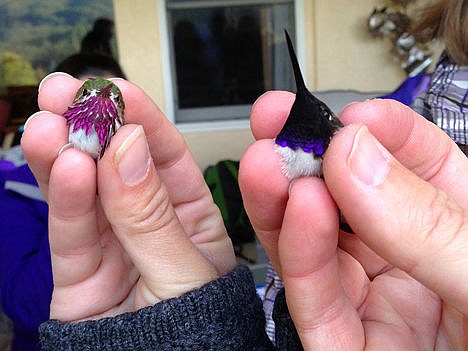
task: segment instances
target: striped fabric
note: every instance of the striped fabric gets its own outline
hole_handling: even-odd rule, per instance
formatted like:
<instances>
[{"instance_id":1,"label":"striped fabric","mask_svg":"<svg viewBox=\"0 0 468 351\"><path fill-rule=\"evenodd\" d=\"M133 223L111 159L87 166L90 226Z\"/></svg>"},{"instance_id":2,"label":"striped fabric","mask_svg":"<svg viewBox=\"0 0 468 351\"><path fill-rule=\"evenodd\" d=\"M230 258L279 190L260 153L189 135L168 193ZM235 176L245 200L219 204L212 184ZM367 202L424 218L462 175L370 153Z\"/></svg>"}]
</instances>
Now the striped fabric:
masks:
<instances>
[{"instance_id":1,"label":"striped fabric","mask_svg":"<svg viewBox=\"0 0 468 351\"><path fill-rule=\"evenodd\" d=\"M278 292L283 288L283 284L272 265L269 261L265 281L265 293L263 297L263 306L266 318L266 332L273 344L275 340L275 324L273 320L272 315L275 299Z\"/></svg>"},{"instance_id":2,"label":"striped fabric","mask_svg":"<svg viewBox=\"0 0 468 351\"><path fill-rule=\"evenodd\" d=\"M464 145L468 145L468 66L459 66L453 63L446 54L443 54L432 75L430 86L424 95L417 99L413 107L416 111L435 123L449 135L457 144Z\"/></svg>"}]
</instances>

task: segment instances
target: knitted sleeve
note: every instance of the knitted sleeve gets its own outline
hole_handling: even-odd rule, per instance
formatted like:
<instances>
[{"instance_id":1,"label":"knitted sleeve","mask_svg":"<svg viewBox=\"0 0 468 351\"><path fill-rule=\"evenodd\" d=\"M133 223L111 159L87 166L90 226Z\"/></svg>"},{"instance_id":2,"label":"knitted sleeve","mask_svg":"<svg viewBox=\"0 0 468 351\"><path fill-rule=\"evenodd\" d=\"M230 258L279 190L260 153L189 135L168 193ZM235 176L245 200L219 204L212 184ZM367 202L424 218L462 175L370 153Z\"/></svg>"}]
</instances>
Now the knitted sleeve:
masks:
<instances>
[{"instance_id":1,"label":"knitted sleeve","mask_svg":"<svg viewBox=\"0 0 468 351\"><path fill-rule=\"evenodd\" d=\"M178 350L205 350L259 350L274 350L264 330L265 321L261 302L256 293L253 277L247 267L239 266L229 274L205 285L180 297L163 301L151 307L144 308L135 312L127 313L111 318L73 323L62 323L56 320L50 320L40 326L41 343L44 350Z\"/></svg>"}]
</instances>

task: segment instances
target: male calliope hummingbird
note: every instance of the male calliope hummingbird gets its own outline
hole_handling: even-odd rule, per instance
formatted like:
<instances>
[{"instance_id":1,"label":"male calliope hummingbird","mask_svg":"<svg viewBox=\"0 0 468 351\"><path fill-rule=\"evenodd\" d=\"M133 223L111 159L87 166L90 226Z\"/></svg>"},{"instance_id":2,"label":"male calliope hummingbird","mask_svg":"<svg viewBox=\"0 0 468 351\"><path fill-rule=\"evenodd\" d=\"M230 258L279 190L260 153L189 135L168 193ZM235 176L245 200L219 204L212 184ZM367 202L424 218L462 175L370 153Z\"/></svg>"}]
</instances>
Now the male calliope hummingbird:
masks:
<instances>
[{"instance_id":1,"label":"male calliope hummingbird","mask_svg":"<svg viewBox=\"0 0 468 351\"><path fill-rule=\"evenodd\" d=\"M287 32L285 30L286 40L296 82L296 97L287 119L282 129L275 139L275 149L280 154L282 161L282 170L287 178L292 179L303 176L322 176L322 159L331 139L335 132L343 126L342 124L326 104L319 100L309 92L305 84L291 40Z\"/></svg>"},{"instance_id":2,"label":"male calliope hummingbird","mask_svg":"<svg viewBox=\"0 0 468 351\"><path fill-rule=\"evenodd\" d=\"M64 114L69 128L69 143L75 147L90 154L94 158L101 158L110 142L111 137L115 134L118 128L124 124L124 111L125 105L119 88L112 82L103 78L90 78L80 88L77 93L72 104Z\"/></svg>"}]
</instances>

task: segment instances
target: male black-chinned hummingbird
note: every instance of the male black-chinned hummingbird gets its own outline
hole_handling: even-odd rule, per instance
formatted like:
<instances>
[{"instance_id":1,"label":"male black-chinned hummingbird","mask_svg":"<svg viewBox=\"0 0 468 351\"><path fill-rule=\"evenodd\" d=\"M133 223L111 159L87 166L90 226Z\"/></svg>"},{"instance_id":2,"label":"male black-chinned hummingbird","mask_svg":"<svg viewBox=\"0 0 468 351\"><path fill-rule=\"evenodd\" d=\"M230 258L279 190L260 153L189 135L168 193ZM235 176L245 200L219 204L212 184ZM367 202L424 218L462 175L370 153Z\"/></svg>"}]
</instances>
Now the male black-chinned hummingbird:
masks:
<instances>
[{"instance_id":1,"label":"male black-chinned hummingbird","mask_svg":"<svg viewBox=\"0 0 468 351\"><path fill-rule=\"evenodd\" d=\"M275 149L280 155L282 162L282 170L285 176L291 180L303 176L322 176L322 164L323 156L327 148L332 137L343 125L327 105L314 96L306 87L292 43L287 31L285 31L286 40L296 82L296 97L287 119L282 129L275 139ZM349 233L353 233L352 228L348 224L340 212L340 228Z\"/></svg>"},{"instance_id":2,"label":"male black-chinned hummingbird","mask_svg":"<svg viewBox=\"0 0 468 351\"><path fill-rule=\"evenodd\" d=\"M282 129L275 139L275 144L276 151L280 154L282 161L282 170L285 176L291 180L298 177L305 176L322 176L322 159L332 137L343 125L334 114L327 105L310 93L305 84L292 43L287 31L285 31L286 40L296 82L296 97L287 119Z\"/></svg>"},{"instance_id":3,"label":"male black-chinned hummingbird","mask_svg":"<svg viewBox=\"0 0 468 351\"><path fill-rule=\"evenodd\" d=\"M109 144L111 138L124 123L124 111L125 107L121 92L117 86L110 81L103 78L89 78L79 89L72 104L64 114L69 128L69 143L75 147L91 155L94 159L102 157L106 148Z\"/></svg>"}]
</instances>

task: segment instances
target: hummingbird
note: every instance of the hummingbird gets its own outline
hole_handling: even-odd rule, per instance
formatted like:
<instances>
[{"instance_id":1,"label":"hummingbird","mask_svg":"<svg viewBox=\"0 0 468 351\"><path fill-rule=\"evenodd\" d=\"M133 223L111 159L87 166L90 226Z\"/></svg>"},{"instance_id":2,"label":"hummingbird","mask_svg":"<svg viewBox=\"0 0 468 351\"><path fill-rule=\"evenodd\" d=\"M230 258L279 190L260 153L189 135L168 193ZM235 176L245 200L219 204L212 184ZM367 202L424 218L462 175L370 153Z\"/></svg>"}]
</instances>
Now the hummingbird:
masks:
<instances>
[{"instance_id":1,"label":"hummingbird","mask_svg":"<svg viewBox=\"0 0 468 351\"><path fill-rule=\"evenodd\" d=\"M275 149L280 154L282 161L282 170L286 177L291 180L298 177L305 176L322 176L322 159L332 137L343 125L327 105L314 96L306 87L294 49L291 40L287 31L285 31L286 40L294 74L296 85L296 97L287 119L279 134L275 138Z\"/></svg>"},{"instance_id":2,"label":"hummingbird","mask_svg":"<svg viewBox=\"0 0 468 351\"><path fill-rule=\"evenodd\" d=\"M63 115L67 120L67 124L69 127L69 143L75 147L91 155L94 159L102 157L106 148L109 144L111 138L124 123L124 112L125 106L121 92L117 86L110 81L103 78L90 78L84 82L78 91L72 104Z\"/></svg>"},{"instance_id":3,"label":"hummingbird","mask_svg":"<svg viewBox=\"0 0 468 351\"><path fill-rule=\"evenodd\" d=\"M282 161L282 170L286 177L291 180L303 176L315 176L322 177L322 159L332 137L343 125L341 122L326 104L314 96L306 87L292 43L287 31L285 31L286 40L296 82L296 97L287 119L282 129L275 139L275 150L280 154ZM353 234L353 231L340 211L339 212L340 228L346 232Z\"/></svg>"}]
</instances>

